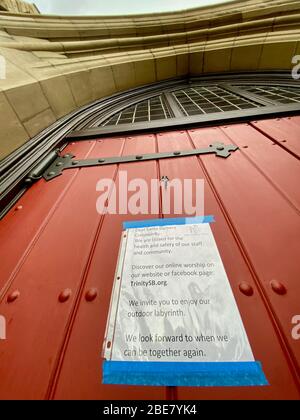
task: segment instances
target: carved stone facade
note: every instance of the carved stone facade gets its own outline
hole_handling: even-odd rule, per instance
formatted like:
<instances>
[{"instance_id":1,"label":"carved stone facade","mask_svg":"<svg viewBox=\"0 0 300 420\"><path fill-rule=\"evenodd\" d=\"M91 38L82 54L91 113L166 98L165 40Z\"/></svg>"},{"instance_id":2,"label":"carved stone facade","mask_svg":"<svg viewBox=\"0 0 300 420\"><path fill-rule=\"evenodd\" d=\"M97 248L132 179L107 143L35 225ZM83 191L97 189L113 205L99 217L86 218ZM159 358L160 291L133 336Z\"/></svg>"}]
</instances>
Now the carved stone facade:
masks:
<instances>
[{"instance_id":1,"label":"carved stone facade","mask_svg":"<svg viewBox=\"0 0 300 420\"><path fill-rule=\"evenodd\" d=\"M33 4L20 0L0 0L0 11L5 11L15 13L37 14L39 14L39 11L35 4Z\"/></svg>"},{"instance_id":2,"label":"carved stone facade","mask_svg":"<svg viewBox=\"0 0 300 420\"><path fill-rule=\"evenodd\" d=\"M82 106L103 97L135 87L177 77L216 73L277 70L290 71L293 66L292 61L293 56L300 53L300 2L296 0L246 0L177 12L128 16L76 17L47 16L37 14L28 16L0 12L0 55L6 66L6 78L0 81L0 158L4 157L61 117Z\"/></svg>"}]
</instances>

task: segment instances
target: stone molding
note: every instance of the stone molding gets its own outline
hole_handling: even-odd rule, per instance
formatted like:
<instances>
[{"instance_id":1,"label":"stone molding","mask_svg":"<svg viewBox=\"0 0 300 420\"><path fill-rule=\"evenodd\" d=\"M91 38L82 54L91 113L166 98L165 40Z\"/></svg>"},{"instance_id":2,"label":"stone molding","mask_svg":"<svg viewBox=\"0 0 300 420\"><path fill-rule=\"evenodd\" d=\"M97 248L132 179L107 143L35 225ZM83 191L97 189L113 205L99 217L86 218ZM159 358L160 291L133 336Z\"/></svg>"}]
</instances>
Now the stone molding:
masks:
<instances>
[{"instance_id":1,"label":"stone molding","mask_svg":"<svg viewBox=\"0 0 300 420\"><path fill-rule=\"evenodd\" d=\"M0 52L6 63L6 80L0 80L0 158L4 157L59 118L79 107L106 96L135 87L177 77L216 73L271 70L292 70L292 56L300 54L300 2L281 0L248 0L235 1L220 5L170 13L124 16L67 17L0 12Z\"/></svg>"}]
</instances>

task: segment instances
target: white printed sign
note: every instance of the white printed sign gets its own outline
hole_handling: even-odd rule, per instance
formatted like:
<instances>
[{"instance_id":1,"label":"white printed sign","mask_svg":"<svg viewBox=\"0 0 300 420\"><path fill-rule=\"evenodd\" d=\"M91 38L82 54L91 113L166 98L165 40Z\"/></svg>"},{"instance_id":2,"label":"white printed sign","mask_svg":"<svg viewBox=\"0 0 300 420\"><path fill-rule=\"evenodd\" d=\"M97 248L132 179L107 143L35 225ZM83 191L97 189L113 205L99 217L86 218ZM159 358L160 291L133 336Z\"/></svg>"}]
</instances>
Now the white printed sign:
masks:
<instances>
[{"instance_id":1,"label":"white printed sign","mask_svg":"<svg viewBox=\"0 0 300 420\"><path fill-rule=\"evenodd\" d=\"M221 259L209 223L199 224L163 226L156 226L144 228L134 228L126 230L123 236L107 328L104 355L106 360L121 361L144 361L211 362L254 361L252 351Z\"/></svg>"}]
</instances>

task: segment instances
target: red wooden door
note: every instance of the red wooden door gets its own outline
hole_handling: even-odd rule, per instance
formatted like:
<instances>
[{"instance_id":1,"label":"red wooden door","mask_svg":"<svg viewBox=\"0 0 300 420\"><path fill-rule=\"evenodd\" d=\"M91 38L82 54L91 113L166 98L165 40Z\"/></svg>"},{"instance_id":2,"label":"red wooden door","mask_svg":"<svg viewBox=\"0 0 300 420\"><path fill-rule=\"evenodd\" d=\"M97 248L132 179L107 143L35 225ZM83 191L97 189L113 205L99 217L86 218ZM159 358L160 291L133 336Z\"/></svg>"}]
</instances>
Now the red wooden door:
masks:
<instances>
[{"instance_id":1,"label":"red wooden door","mask_svg":"<svg viewBox=\"0 0 300 420\"><path fill-rule=\"evenodd\" d=\"M299 117L242 124L138 136L73 142L63 152L72 152L78 159L151 153L206 147L215 141L236 145L240 148L225 160L212 155L174 158L153 161L65 170L62 175L48 182L42 179L33 185L0 223L0 284L1 296L0 313L7 319L7 340L0 340L0 398L44 399L163 399L171 397L182 399L239 399L299 399L300 343L292 335L292 318L300 312L299 299L300 189L299 144L300 128ZM175 178L205 179L205 214L214 214L216 221L212 228L256 360L261 361L270 387L204 388L180 387L173 393L162 387L137 387L102 385L101 353L123 221L165 216L161 207L158 215L99 215L96 210L96 183L103 178L118 180L120 170L127 171L128 179L141 178L147 182L165 175L171 180ZM245 287L253 290L253 294L244 293Z\"/></svg>"}]
</instances>

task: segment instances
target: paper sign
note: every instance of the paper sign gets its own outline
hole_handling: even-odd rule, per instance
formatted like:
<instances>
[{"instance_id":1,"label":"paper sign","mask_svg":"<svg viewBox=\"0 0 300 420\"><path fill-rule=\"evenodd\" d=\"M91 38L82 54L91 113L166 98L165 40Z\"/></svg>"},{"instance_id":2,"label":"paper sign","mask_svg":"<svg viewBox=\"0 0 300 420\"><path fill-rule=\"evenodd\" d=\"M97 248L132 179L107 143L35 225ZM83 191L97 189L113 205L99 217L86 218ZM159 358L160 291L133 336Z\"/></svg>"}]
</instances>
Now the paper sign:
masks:
<instances>
[{"instance_id":1,"label":"paper sign","mask_svg":"<svg viewBox=\"0 0 300 420\"><path fill-rule=\"evenodd\" d=\"M254 358L224 267L209 224L199 224L160 226L127 229L123 234L105 341L105 359L113 361L190 362L253 362Z\"/></svg>"}]
</instances>

